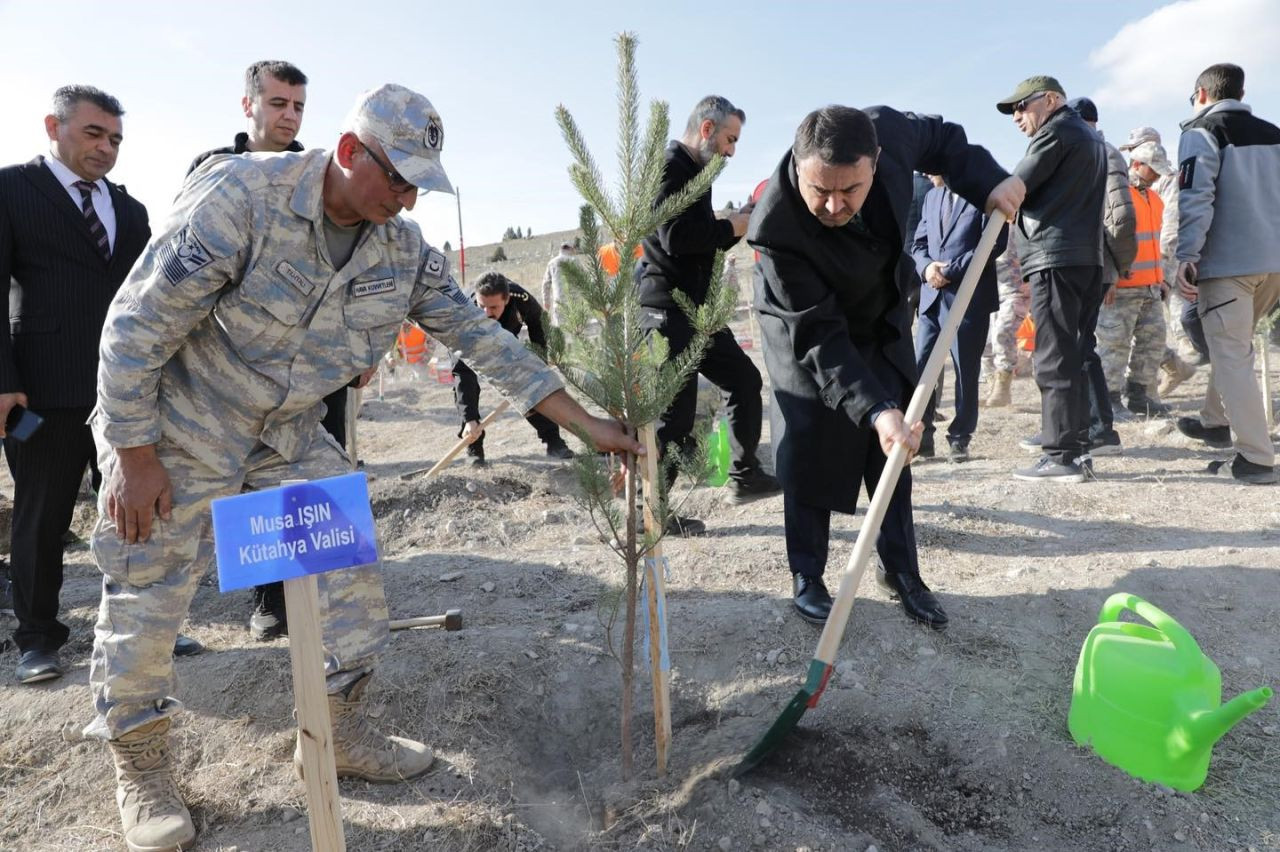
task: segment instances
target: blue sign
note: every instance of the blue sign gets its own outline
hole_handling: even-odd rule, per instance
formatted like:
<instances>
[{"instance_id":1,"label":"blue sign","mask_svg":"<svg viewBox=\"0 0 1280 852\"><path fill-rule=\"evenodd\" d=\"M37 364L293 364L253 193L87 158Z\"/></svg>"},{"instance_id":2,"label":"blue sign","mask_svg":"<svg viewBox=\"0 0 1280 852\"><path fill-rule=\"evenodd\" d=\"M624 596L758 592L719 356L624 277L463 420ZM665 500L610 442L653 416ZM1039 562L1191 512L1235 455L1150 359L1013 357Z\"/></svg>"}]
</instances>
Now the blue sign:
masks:
<instances>
[{"instance_id":1,"label":"blue sign","mask_svg":"<svg viewBox=\"0 0 1280 852\"><path fill-rule=\"evenodd\" d=\"M374 563L378 559L374 523L368 497L366 476L361 472L212 500L212 517L220 590L224 592L270 582Z\"/></svg>"}]
</instances>

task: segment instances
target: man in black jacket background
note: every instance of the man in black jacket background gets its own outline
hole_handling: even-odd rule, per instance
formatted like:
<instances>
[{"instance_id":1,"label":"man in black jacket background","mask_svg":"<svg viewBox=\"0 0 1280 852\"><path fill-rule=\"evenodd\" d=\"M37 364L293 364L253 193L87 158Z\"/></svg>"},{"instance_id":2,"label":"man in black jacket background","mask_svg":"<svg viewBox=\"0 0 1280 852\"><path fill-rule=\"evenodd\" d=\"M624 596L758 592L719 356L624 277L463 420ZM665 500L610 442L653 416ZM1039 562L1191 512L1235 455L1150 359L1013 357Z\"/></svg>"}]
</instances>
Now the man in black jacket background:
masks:
<instances>
[{"instance_id":1,"label":"man in black jacket background","mask_svg":"<svg viewBox=\"0 0 1280 852\"><path fill-rule=\"evenodd\" d=\"M831 511L854 513L860 485L873 494L894 443L918 450L922 424L905 424L902 411L918 378L905 291L914 274L903 250L913 171L944 175L950 188L977 208L1012 215L1023 197L1021 181L1007 176L985 149L968 143L962 127L935 116L921 116L876 106L863 110L833 105L809 114L797 130L794 146L783 157L753 213L746 239L761 254L755 268L756 302L772 390L771 433L776 470L784 491L784 526L795 608L809 622L825 623L833 602L822 580L827 560ZM910 469L903 470L876 540L884 578L910 618L938 629L947 626L947 615L920 576L912 512Z\"/></svg>"},{"instance_id":2,"label":"man in black jacket background","mask_svg":"<svg viewBox=\"0 0 1280 852\"><path fill-rule=\"evenodd\" d=\"M307 77L300 69L287 61L263 60L252 63L245 71L245 92L240 105L248 122L246 131L236 133L232 145L211 149L196 156L189 167L188 176L212 156L254 153L302 152L304 148L297 140L305 109ZM289 634L282 582L276 582L253 587L254 608L249 623L250 634L257 641L269 641ZM346 447L346 412L348 389L342 388L324 398L326 413L321 424L340 446ZM174 651L179 654L191 653L192 640L181 634Z\"/></svg>"},{"instance_id":3,"label":"man in black jacket background","mask_svg":"<svg viewBox=\"0 0 1280 852\"><path fill-rule=\"evenodd\" d=\"M716 219L709 191L643 241L644 257L638 283L644 328L661 332L668 340L672 357L685 350L693 333L687 319L671 294L678 288L696 305L704 304L716 251L729 249L746 233L750 209ZM714 334L698 370L723 391L733 458L731 473L731 502L744 502L779 491L778 482L761 469L756 453L761 433L763 383L759 372L726 327ZM732 158L746 115L725 98L712 95L700 100L689 117L682 139L671 141L667 150L664 177L657 205L683 188L718 154ZM679 452L687 452L696 442L692 435L697 403L697 375L685 385L659 423L656 437L663 450L673 443ZM674 524L682 534L697 535L706 529L700 521L675 517Z\"/></svg>"},{"instance_id":4,"label":"man in black jacket background","mask_svg":"<svg viewBox=\"0 0 1280 852\"><path fill-rule=\"evenodd\" d=\"M5 454L14 482L11 553L13 603L18 625L14 638L22 654L15 675L22 684L58 678L64 671L58 653L69 637L69 629L57 619L63 574L63 536L68 530L84 473L96 450L87 420L95 403L99 340L109 304L150 237L147 210L121 187L104 179L114 167L123 137L122 107L115 98L89 85L58 88L44 125L50 142L50 155L0 170L0 284L7 294L9 321L0 325L0 432L12 407L23 404L44 418L43 425L25 443L5 436Z\"/></svg>"},{"instance_id":5,"label":"man in black jacket background","mask_svg":"<svg viewBox=\"0 0 1280 852\"><path fill-rule=\"evenodd\" d=\"M475 301L485 314L514 336L518 336L523 327L528 327L529 342L545 350L546 341L543 323L544 310L530 292L499 273L491 271L486 273L478 280L474 296ZM464 422L461 430L475 436L466 452L478 466L485 464L484 431L480 425L479 401L480 386L477 374L464 362L459 359L453 367L455 403ZM525 417L546 447L546 455L558 459L571 459L575 454L565 443L555 422L536 411L530 411Z\"/></svg>"},{"instance_id":6,"label":"man in black jacket background","mask_svg":"<svg viewBox=\"0 0 1280 852\"><path fill-rule=\"evenodd\" d=\"M1032 467L1014 472L1016 478L1030 481L1080 483L1093 469L1088 453L1090 420L1089 383L1086 360L1093 353L1096 324L1105 289L1102 282L1104 201L1106 190L1106 153L1103 141L1066 102L1066 93L1055 77L1035 76L1021 82L1011 95L996 103L998 112L1012 116L1017 127L1031 139L1026 153L1013 172L1026 184L1027 197L1017 220L1022 274L1030 285L1032 315L1036 326L1035 355L1036 380L1042 395L1041 459Z\"/></svg>"}]
</instances>

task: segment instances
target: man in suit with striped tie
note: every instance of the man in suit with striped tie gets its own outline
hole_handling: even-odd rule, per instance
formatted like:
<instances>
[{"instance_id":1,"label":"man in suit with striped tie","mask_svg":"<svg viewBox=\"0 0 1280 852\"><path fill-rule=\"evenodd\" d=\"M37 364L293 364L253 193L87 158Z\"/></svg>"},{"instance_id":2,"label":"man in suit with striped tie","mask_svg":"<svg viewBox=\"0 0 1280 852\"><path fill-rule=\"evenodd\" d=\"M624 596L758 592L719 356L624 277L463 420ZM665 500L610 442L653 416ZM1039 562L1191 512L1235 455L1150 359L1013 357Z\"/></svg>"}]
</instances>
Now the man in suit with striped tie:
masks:
<instances>
[{"instance_id":1,"label":"man in suit with striped tie","mask_svg":"<svg viewBox=\"0 0 1280 852\"><path fill-rule=\"evenodd\" d=\"M58 653L70 632L57 618L63 573L63 542L84 473L96 450L87 420L95 403L99 339L109 303L151 235L146 208L104 177L115 165L122 139L122 108L115 98L91 86L71 85L57 89L45 126L50 143L49 155L0 170L0 284L8 294L9 323L0 325L0 433L13 406L26 406L43 418L43 425L25 442L5 435L3 448L15 484L10 557L17 628L13 636L22 654L15 675L22 684L58 678L64 671Z\"/></svg>"}]
</instances>

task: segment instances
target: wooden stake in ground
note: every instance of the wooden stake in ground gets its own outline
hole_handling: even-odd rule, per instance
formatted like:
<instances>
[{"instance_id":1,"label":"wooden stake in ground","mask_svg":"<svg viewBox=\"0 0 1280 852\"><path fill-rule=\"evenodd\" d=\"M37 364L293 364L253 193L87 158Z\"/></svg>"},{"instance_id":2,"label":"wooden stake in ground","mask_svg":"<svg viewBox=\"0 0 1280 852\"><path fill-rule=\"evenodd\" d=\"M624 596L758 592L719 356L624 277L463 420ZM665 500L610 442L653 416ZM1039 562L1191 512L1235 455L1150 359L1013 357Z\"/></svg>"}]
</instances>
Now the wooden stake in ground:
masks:
<instances>
[{"instance_id":1,"label":"wooden stake in ground","mask_svg":"<svg viewBox=\"0 0 1280 852\"><path fill-rule=\"evenodd\" d=\"M1270 375L1270 360L1268 335L1264 334L1256 336L1257 347L1261 354L1261 384L1265 419L1269 430L1275 423L1275 417L1272 398Z\"/></svg>"},{"instance_id":2,"label":"wooden stake in ground","mask_svg":"<svg viewBox=\"0 0 1280 852\"><path fill-rule=\"evenodd\" d=\"M351 468L354 472L358 466L357 421L359 408L361 403L361 389L347 388L347 396L345 417L346 425L346 448L350 461Z\"/></svg>"},{"instance_id":3,"label":"wooden stake in ground","mask_svg":"<svg viewBox=\"0 0 1280 852\"><path fill-rule=\"evenodd\" d=\"M315 575L307 575L283 581L290 630L289 646L293 679L296 715L302 750L303 772L307 795L307 809L313 852L346 852L332 737L332 728L325 680L319 598ZM289 485L302 480L291 480L281 484Z\"/></svg>"},{"instance_id":4,"label":"wooden stake in ground","mask_svg":"<svg viewBox=\"0 0 1280 852\"><path fill-rule=\"evenodd\" d=\"M667 632L665 584L665 562L660 541L647 554L644 560L647 607L649 648L652 682L656 758L659 775L665 775L671 735L670 668ZM650 536L659 537L663 531L652 510L658 505L660 471L654 425L648 424L639 429L639 438L646 448L644 522Z\"/></svg>"}]
</instances>

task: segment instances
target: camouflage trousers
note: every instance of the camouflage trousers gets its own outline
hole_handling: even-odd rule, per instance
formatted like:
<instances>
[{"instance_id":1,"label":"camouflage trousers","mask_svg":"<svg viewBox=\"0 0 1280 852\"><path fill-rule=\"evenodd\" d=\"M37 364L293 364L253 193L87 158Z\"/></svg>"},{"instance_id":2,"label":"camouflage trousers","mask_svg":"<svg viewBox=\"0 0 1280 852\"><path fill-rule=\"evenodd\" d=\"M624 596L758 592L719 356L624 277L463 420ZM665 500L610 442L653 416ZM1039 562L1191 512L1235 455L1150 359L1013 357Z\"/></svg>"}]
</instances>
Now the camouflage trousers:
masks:
<instances>
[{"instance_id":1,"label":"camouflage trousers","mask_svg":"<svg viewBox=\"0 0 1280 852\"><path fill-rule=\"evenodd\" d=\"M1017 330L1030 310L1030 287L1019 275L1010 280L1003 276L998 276L999 307L994 316L990 331L994 365L997 370L1010 372L1014 371L1018 363L1018 352L1016 336Z\"/></svg>"},{"instance_id":2,"label":"camouflage trousers","mask_svg":"<svg viewBox=\"0 0 1280 852\"><path fill-rule=\"evenodd\" d=\"M1166 354L1166 322L1159 286L1145 287L1116 287L1114 304L1101 306L1096 330L1097 346L1108 388L1112 392L1121 391L1127 382L1138 384L1149 390L1155 389L1159 367Z\"/></svg>"},{"instance_id":3,"label":"camouflage trousers","mask_svg":"<svg viewBox=\"0 0 1280 852\"><path fill-rule=\"evenodd\" d=\"M232 478L214 471L165 438L157 446L158 455L169 476L173 491L171 520L154 519L149 541L127 544L117 537L115 525L106 513L107 488L101 489L98 520L91 539L92 552L104 577L91 664L90 683L96 716L84 734L103 739L115 738L137 727L179 712L172 649L199 582L213 558L210 501L214 498L273 487L288 479L317 479L351 472L347 457L318 425L311 447L299 461L289 463L271 448L260 445ZM388 640L388 615L379 563L318 575L328 692L341 691L368 670ZM98 437L99 459L105 479L109 483L117 457Z\"/></svg>"},{"instance_id":4,"label":"camouflage trousers","mask_svg":"<svg viewBox=\"0 0 1280 852\"><path fill-rule=\"evenodd\" d=\"M1182 317L1189 303L1181 294L1176 282L1171 287L1167 307L1168 311L1167 320L1167 342L1169 347L1174 350L1191 348L1187 333L1183 328Z\"/></svg>"}]
</instances>

